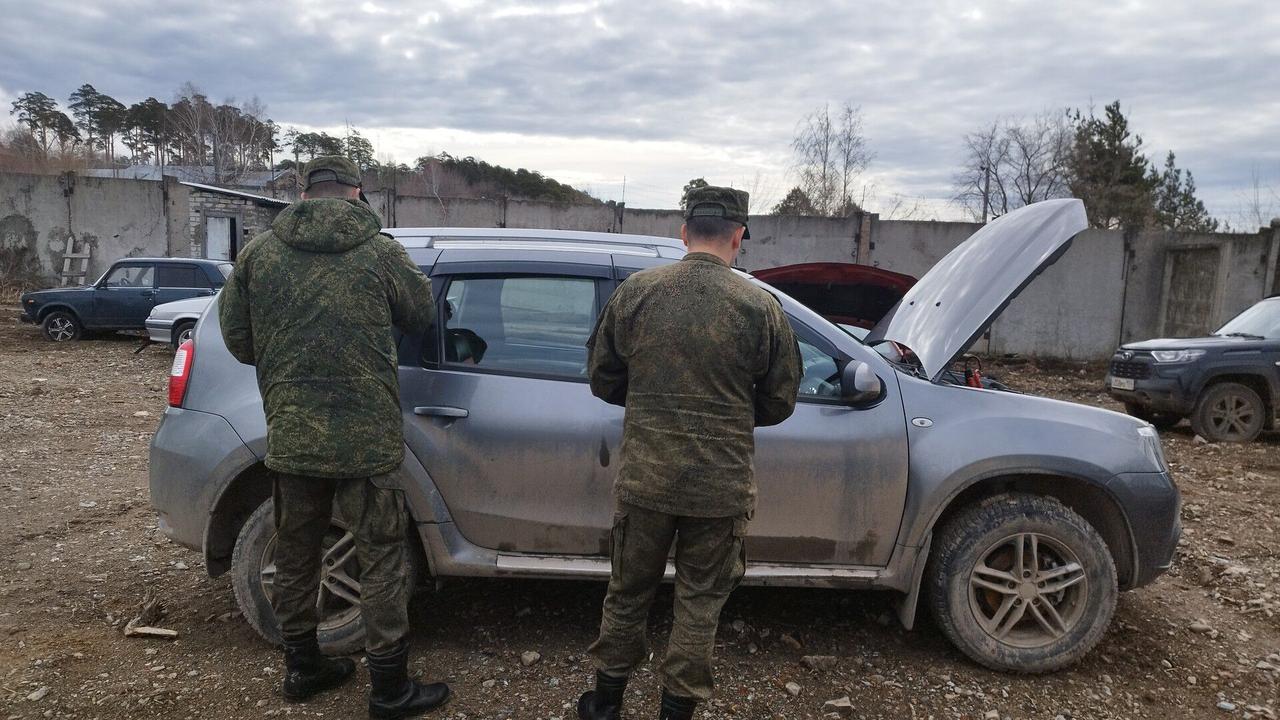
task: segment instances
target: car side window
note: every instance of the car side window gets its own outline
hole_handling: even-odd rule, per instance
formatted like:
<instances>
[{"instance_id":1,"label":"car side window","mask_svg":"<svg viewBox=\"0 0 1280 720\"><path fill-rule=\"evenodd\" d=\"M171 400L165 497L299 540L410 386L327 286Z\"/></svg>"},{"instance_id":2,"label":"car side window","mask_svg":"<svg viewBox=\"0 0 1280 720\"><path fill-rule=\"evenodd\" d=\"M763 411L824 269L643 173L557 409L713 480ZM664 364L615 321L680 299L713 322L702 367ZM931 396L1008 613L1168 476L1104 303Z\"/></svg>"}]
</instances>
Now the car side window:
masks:
<instances>
[{"instance_id":1,"label":"car side window","mask_svg":"<svg viewBox=\"0 0 1280 720\"><path fill-rule=\"evenodd\" d=\"M446 289L443 311L443 352L445 364L459 368L474 367L493 371L561 377L586 378L586 342L593 328L598 311L596 281L589 278L550 276L454 277Z\"/></svg>"},{"instance_id":2,"label":"car side window","mask_svg":"<svg viewBox=\"0 0 1280 720\"><path fill-rule=\"evenodd\" d=\"M798 392L798 400L840 401L841 397L841 373L844 363L842 359L833 354L833 350L827 342L805 325L789 317L796 338L801 357L801 379Z\"/></svg>"},{"instance_id":3,"label":"car side window","mask_svg":"<svg viewBox=\"0 0 1280 720\"><path fill-rule=\"evenodd\" d=\"M125 265L116 267L107 277L104 282L104 286L118 288L149 288L153 287L154 265Z\"/></svg>"},{"instance_id":4,"label":"car side window","mask_svg":"<svg viewBox=\"0 0 1280 720\"><path fill-rule=\"evenodd\" d=\"M212 286L205 272L199 268L189 265L167 265L159 265L156 271L157 287L166 288L186 288L211 289Z\"/></svg>"}]
</instances>

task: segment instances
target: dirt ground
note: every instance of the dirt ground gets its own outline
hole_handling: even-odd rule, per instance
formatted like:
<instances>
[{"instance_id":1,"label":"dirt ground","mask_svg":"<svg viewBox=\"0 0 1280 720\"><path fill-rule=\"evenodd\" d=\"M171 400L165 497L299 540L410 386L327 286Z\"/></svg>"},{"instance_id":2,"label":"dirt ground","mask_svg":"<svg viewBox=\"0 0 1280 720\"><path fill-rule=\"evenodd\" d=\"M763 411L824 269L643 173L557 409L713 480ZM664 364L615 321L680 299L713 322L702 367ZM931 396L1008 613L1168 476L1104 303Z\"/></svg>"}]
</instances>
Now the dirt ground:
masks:
<instances>
[{"instance_id":1,"label":"dirt ground","mask_svg":"<svg viewBox=\"0 0 1280 720\"><path fill-rule=\"evenodd\" d=\"M171 351L156 345L134 355L137 341L119 336L56 346L5 311L0 326L0 705L1 718L160 718L363 717L367 677L308 705L287 705L279 698L279 657L237 615L229 579L208 579L198 554L169 542L158 532L148 500L148 444L164 408ZM1184 495L1185 538L1172 572L1152 586L1122 596L1110 633L1082 664L1051 676L1025 677L988 672L961 657L926 619L909 633L891 619L891 598L883 593L742 588L726 606L720 635L717 698L698 713L701 718L820 718L824 701L849 696L861 718L1275 718L1280 708L1280 557L1280 434L1271 434L1247 448L1197 444L1185 425L1166 434L1165 448ZM451 581L413 604L415 671L452 683L457 698L434 718L567 718L592 674L583 654L597 624L603 584L573 582ZM1102 366L1018 364L991 372L1020 390L1113 408L1101 389ZM121 631L150 590L168 610L159 624L181 633L175 641L128 638ZM650 666L632 683L628 717L656 717L657 685ZM670 595L661 595L651 627L659 653L670 622ZM829 669L809 670L799 662L804 655L833 655L839 660ZM521 653L538 652L541 660L524 667Z\"/></svg>"}]
</instances>

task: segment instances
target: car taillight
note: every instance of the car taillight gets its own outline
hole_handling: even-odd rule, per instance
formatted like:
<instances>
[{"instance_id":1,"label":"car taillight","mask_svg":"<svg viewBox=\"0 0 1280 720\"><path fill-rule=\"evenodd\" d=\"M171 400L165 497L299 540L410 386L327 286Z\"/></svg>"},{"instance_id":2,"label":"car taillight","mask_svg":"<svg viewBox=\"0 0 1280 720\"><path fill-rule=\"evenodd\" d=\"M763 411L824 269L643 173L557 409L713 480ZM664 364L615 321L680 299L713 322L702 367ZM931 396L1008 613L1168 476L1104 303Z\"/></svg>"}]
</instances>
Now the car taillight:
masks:
<instances>
[{"instance_id":1,"label":"car taillight","mask_svg":"<svg viewBox=\"0 0 1280 720\"><path fill-rule=\"evenodd\" d=\"M194 345L192 340L187 340L180 345L175 354L170 373L168 402L171 407L182 407L183 402L194 359Z\"/></svg>"}]
</instances>

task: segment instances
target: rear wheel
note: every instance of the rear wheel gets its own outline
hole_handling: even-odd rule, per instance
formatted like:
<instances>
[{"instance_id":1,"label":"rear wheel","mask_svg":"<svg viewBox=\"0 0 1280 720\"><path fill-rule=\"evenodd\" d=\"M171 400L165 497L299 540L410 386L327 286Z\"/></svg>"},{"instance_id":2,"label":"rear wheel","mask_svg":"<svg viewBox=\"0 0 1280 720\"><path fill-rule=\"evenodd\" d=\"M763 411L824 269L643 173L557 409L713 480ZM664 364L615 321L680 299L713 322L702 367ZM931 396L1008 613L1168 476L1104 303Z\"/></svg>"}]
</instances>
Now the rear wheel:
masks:
<instances>
[{"instance_id":1,"label":"rear wheel","mask_svg":"<svg viewBox=\"0 0 1280 720\"><path fill-rule=\"evenodd\" d=\"M1265 424L1265 405L1257 392L1245 385L1231 382L1224 382L1212 386L1203 392L1191 417L1192 429L1200 436L1211 442L1250 442L1260 434Z\"/></svg>"},{"instance_id":2,"label":"rear wheel","mask_svg":"<svg viewBox=\"0 0 1280 720\"><path fill-rule=\"evenodd\" d=\"M1079 661L1102 638L1114 613L1118 592L1114 562L1103 539L1087 521L1055 499L1033 495L1000 495L959 511L938 533L926 576L933 616L945 635L970 658L992 669L1023 673L1039 673L1057 670Z\"/></svg>"},{"instance_id":3,"label":"rear wheel","mask_svg":"<svg viewBox=\"0 0 1280 720\"><path fill-rule=\"evenodd\" d=\"M1160 430L1167 430L1176 426L1185 417L1174 413L1154 411L1142 406L1133 404L1126 404L1125 408L1128 414L1151 424Z\"/></svg>"},{"instance_id":4,"label":"rear wheel","mask_svg":"<svg viewBox=\"0 0 1280 720\"><path fill-rule=\"evenodd\" d=\"M317 602L322 614L317 634L321 648L327 653L338 655L355 653L364 647L365 627L360 611L359 565L354 546L354 536L335 519L323 542L321 580ZM240 532L233 554L232 565L233 590L238 604L247 622L266 640L276 646L281 643L280 631L271 606L271 597L274 592L276 536L272 500L267 500L252 514Z\"/></svg>"},{"instance_id":5,"label":"rear wheel","mask_svg":"<svg viewBox=\"0 0 1280 720\"><path fill-rule=\"evenodd\" d=\"M81 337L83 329L77 317L70 312L59 310L48 313L43 321L42 326L43 332L49 340L56 342L64 342L77 340Z\"/></svg>"}]
</instances>

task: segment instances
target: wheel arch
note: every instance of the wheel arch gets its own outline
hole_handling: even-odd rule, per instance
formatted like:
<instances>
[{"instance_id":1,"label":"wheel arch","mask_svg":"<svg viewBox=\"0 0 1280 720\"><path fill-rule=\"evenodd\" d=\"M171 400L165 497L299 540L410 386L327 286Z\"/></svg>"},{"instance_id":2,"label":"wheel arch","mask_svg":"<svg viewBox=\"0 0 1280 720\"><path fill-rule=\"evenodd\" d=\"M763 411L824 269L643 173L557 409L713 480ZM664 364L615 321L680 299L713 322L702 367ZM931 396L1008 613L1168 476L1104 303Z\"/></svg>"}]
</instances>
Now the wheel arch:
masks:
<instances>
[{"instance_id":1,"label":"wheel arch","mask_svg":"<svg viewBox=\"0 0 1280 720\"><path fill-rule=\"evenodd\" d=\"M85 324L82 316L73 306L64 302L55 302L42 306L38 311L36 321L42 323L48 315L56 311L64 311L74 316L77 322L83 327Z\"/></svg>"},{"instance_id":2,"label":"wheel arch","mask_svg":"<svg viewBox=\"0 0 1280 720\"><path fill-rule=\"evenodd\" d=\"M208 575L215 578L225 573L231 568L234 547L241 530L252 513L272 495L272 480L271 473L262 462L256 462L234 476L219 493L211 508L203 543L203 552Z\"/></svg>"},{"instance_id":3,"label":"wheel arch","mask_svg":"<svg viewBox=\"0 0 1280 720\"><path fill-rule=\"evenodd\" d=\"M1273 428L1276 409L1276 389L1271 378L1260 372L1240 369L1223 369L1207 377L1195 395L1197 404L1204 393L1213 387L1225 383L1237 383L1249 388L1258 394L1264 404L1264 427Z\"/></svg>"},{"instance_id":4,"label":"wheel arch","mask_svg":"<svg viewBox=\"0 0 1280 720\"><path fill-rule=\"evenodd\" d=\"M1131 587L1135 579L1137 553L1128 519L1116 498L1100 484L1084 478L1061 474L1014 473L976 480L952 496L928 528L932 534L964 508L998 495L1021 493L1053 497L1084 518L1102 537L1116 565L1118 585L1123 589Z\"/></svg>"}]
</instances>

